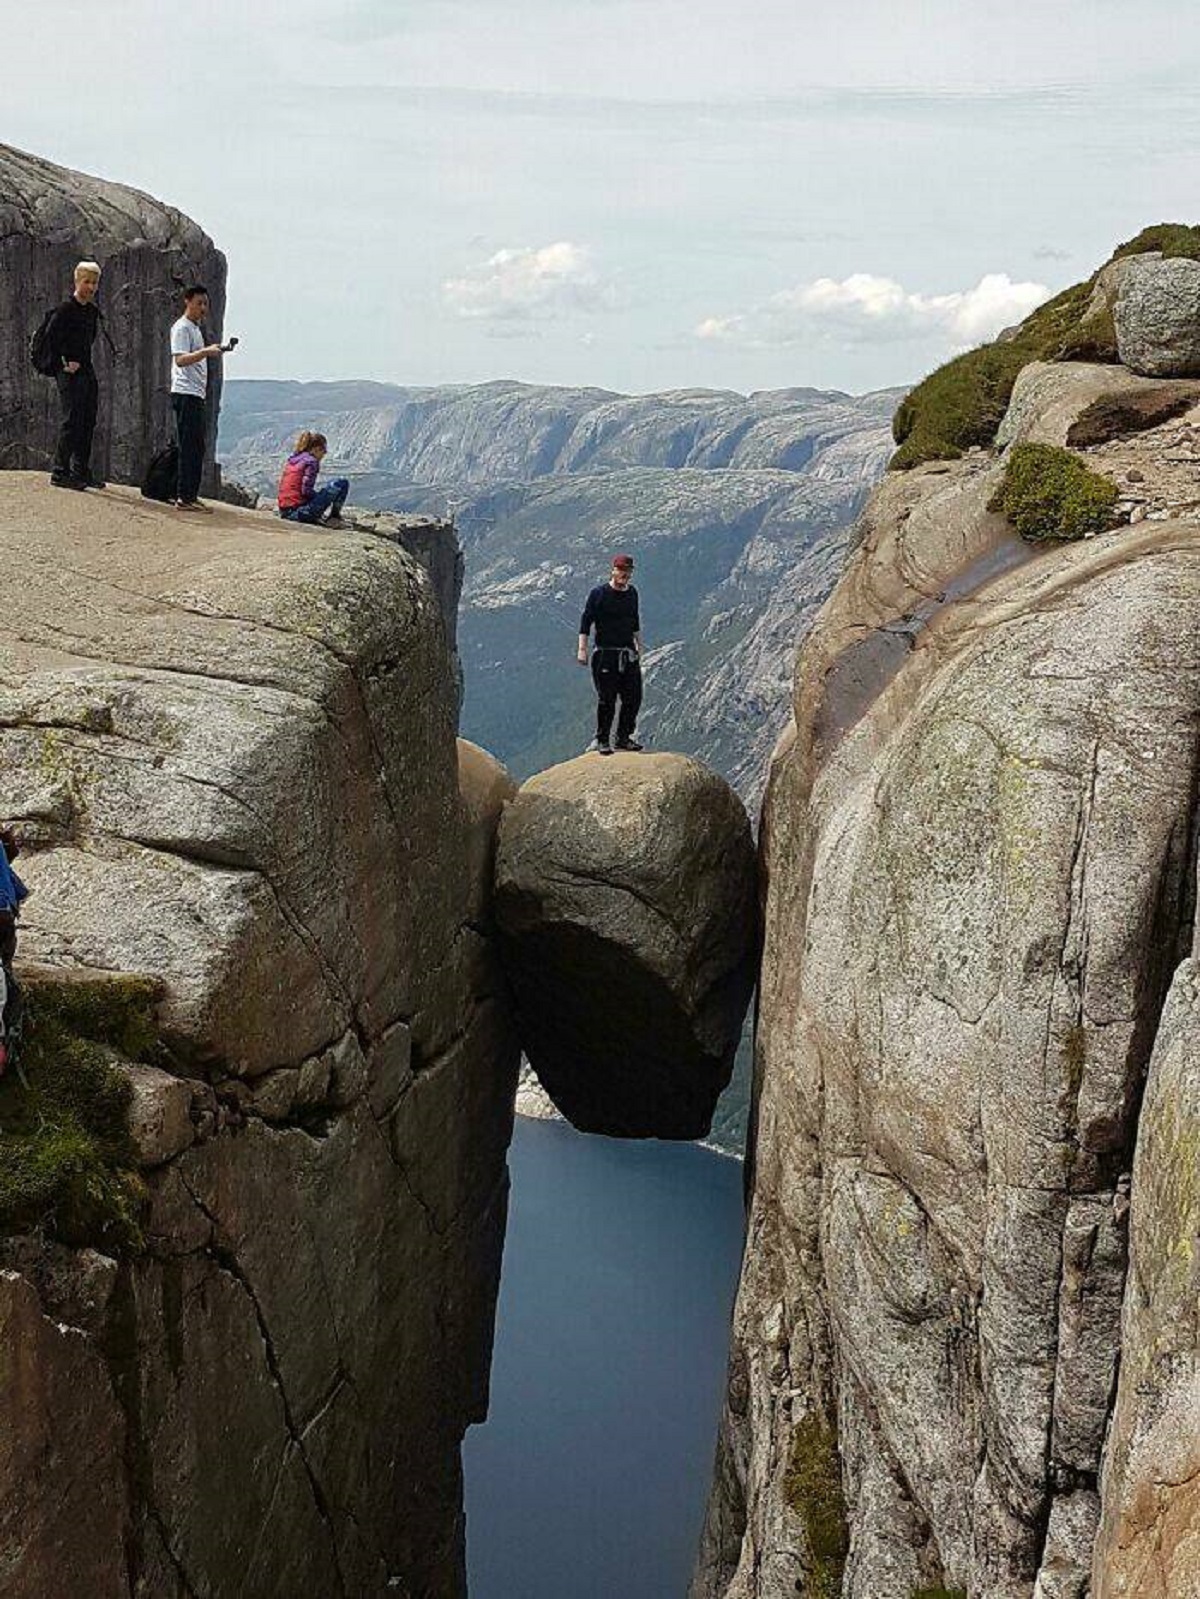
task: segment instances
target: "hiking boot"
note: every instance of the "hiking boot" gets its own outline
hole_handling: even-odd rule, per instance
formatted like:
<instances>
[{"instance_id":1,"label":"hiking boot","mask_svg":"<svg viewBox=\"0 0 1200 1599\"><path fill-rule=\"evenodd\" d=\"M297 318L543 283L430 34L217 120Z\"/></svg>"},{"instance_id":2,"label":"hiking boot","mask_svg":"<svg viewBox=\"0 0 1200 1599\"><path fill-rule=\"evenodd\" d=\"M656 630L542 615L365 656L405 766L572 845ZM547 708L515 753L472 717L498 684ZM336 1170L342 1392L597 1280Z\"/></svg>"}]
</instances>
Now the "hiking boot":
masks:
<instances>
[{"instance_id":1,"label":"hiking boot","mask_svg":"<svg viewBox=\"0 0 1200 1599\"><path fill-rule=\"evenodd\" d=\"M174 503L176 509L191 512L201 512L207 514L211 514L210 508L197 500L189 501L177 500Z\"/></svg>"},{"instance_id":2,"label":"hiking boot","mask_svg":"<svg viewBox=\"0 0 1200 1599\"><path fill-rule=\"evenodd\" d=\"M641 752L643 749L643 745L630 737L629 739L618 740L616 744L616 749L620 751L633 752Z\"/></svg>"},{"instance_id":3,"label":"hiking boot","mask_svg":"<svg viewBox=\"0 0 1200 1599\"><path fill-rule=\"evenodd\" d=\"M604 755L611 755L613 751L611 744L606 740L601 740L595 737L588 747L588 752L592 752Z\"/></svg>"},{"instance_id":4,"label":"hiking boot","mask_svg":"<svg viewBox=\"0 0 1200 1599\"><path fill-rule=\"evenodd\" d=\"M337 515L332 515L327 518L323 524L325 527L340 530L345 528L347 524L341 516Z\"/></svg>"},{"instance_id":5,"label":"hiking boot","mask_svg":"<svg viewBox=\"0 0 1200 1599\"><path fill-rule=\"evenodd\" d=\"M85 491L88 485L72 475L56 473L51 475L50 480L51 486L79 491Z\"/></svg>"},{"instance_id":6,"label":"hiking boot","mask_svg":"<svg viewBox=\"0 0 1200 1599\"><path fill-rule=\"evenodd\" d=\"M88 489L101 490L107 486L105 480L86 470L75 474L76 480L80 486Z\"/></svg>"}]
</instances>

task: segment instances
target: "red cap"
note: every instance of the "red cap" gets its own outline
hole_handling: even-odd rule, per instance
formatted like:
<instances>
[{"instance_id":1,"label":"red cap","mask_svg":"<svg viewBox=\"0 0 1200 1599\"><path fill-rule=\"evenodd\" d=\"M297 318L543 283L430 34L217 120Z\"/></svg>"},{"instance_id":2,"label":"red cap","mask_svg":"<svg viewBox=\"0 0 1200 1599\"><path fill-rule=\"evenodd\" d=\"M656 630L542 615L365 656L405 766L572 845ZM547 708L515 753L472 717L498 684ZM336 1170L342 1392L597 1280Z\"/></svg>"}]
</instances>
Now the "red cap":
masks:
<instances>
[{"instance_id":1,"label":"red cap","mask_svg":"<svg viewBox=\"0 0 1200 1599\"><path fill-rule=\"evenodd\" d=\"M622 553L614 556L611 563L613 567L625 570L632 570L634 566L634 562L632 556Z\"/></svg>"}]
</instances>

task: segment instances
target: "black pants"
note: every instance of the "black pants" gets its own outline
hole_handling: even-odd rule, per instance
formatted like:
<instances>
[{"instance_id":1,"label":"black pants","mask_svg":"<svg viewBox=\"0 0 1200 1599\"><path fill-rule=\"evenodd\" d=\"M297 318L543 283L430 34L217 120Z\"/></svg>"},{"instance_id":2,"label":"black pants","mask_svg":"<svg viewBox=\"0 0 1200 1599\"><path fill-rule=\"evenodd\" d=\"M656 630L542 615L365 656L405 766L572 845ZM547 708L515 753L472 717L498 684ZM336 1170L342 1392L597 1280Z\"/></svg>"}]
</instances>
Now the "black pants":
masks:
<instances>
[{"instance_id":1,"label":"black pants","mask_svg":"<svg viewBox=\"0 0 1200 1599\"><path fill-rule=\"evenodd\" d=\"M640 660L632 649L597 648L592 655L592 674L598 697L597 718L597 740L608 743L618 699L620 708L617 730L618 744L633 737L642 700L642 678Z\"/></svg>"},{"instance_id":2,"label":"black pants","mask_svg":"<svg viewBox=\"0 0 1200 1599\"><path fill-rule=\"evenodd\" d=\"M73 374L63 372L57 375L56 381L62 410L62 419L54 465L54 476L83 475L89 473L92 444L98 410L98 383L94 370L84 368Z\"/></svg>"},{"instance_id":3,"label":"black pants","mask_svg":"<svg viewBox=\"0 0 1200 1599\"><path fill-rule=\"evenodd\" d=\"M195 502L199 495L205 452L205 401L197 396L175 393L170 397L175 418L179 454L178 471L177 498L187 503Z\"/></svg>"}]
</instances>

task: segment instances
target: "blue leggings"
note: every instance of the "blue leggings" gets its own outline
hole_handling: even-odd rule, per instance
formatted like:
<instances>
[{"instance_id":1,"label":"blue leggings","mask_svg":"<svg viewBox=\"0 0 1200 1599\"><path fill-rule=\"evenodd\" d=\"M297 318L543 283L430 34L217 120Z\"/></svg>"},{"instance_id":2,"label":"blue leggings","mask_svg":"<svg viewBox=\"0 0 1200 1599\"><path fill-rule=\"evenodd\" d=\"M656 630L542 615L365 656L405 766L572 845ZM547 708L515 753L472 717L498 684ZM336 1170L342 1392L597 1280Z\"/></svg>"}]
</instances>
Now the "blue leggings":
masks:
<instances>
[{"instance_id":1,"label":"blue leggings","mask_svg":"<svg viewBox=\"0 0 1200 1599\"><path fill-rule=\"evenodd\" d=\"M339 516L349 492L350 482L343 478L336 478L315 492L312 498L303 505L281 511L280 515L285 519L308 524L320 523L327 511L333 516Z\"/></svg>"}]
</instances>

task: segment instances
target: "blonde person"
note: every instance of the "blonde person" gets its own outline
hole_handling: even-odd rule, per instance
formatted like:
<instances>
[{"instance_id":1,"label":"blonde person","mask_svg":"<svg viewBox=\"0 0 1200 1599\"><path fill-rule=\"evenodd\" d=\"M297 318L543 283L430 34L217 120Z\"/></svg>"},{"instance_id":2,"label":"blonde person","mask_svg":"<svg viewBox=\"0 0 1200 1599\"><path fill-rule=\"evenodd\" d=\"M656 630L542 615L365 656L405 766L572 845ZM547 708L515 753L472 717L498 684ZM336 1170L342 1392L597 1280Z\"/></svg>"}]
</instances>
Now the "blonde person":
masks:
<instances>
[{"instance_id":1,"label":"blonde person","mask_svg":"<svg viewBox=\"0 0 1200 1599\"><path fill-rule=\"evenodd\" d=\"M74 293L59 306L48 324L47 333L55 358L54 374L63 415L51 479L53 486L78 490L102 486L91 473L91 452L98 411L98 383L91 353L101 321L99 308L95 303L102 270L96 262L85 259L74 268Z\"/></svg>"},{"instance_id":2,"label":"blonde person","mask_svg":"<svg viewBox=\"0 0 1200 1599\"><path fill-rule=\"evenodd\" d=\"M342 526L341 511L349 492L349 480L337 477L320 489L316 489L316 480L328 448L324 434L305 430L296 439L293 451L283 468L279 484L277 501L280 517L309 525Z\"/></svg>"}]
</instances>

